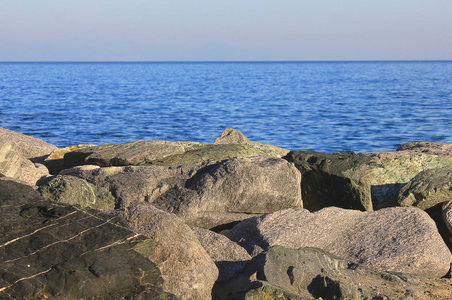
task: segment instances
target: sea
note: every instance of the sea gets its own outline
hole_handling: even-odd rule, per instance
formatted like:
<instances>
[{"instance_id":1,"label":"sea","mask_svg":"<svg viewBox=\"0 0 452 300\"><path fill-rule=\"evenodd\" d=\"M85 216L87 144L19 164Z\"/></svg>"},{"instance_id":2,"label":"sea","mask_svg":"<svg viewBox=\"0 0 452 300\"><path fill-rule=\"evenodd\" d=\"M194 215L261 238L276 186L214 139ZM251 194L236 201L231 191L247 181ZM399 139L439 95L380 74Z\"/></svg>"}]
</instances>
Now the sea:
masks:
<instances>
[{"instance_id":1,"label":"sea","mask_svg":"<svg viewBox=\"0 0 452 300\"><path fill-rule=\"evenodd\" d=\"M0 63L0 127L42 139L59 147L81 144L122 143L141 140L191 141L211 144L227 128L238 129L251 140L294 150L311 150L330 153L337 151L374 152L393 151L403 142L424 141L452 143L452 61L380 61L348 62L8 62Z\"/></svg>"}]
</instances>

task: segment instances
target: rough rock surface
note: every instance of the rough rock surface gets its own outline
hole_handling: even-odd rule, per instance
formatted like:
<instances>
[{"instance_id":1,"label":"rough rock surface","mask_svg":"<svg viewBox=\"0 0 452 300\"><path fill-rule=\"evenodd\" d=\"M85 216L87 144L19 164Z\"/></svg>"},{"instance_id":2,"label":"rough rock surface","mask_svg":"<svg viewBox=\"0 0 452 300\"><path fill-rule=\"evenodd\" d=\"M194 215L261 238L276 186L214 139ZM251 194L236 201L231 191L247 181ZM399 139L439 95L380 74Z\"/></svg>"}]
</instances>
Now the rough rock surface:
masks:
<instances>
[{"instance_id":1,"label":"rough rock surface","mask_svg":"<svg viewBox=\"0 0 452 300\"><path fill-rule=\"evenodd\" d=\"M73 146L69 146L67 147L54 149L44 160L44 164L48 169L50 173L56 175L61 171L64 169L63 160L64 157L67 153L85 148L92 147L96 146L97 145L87 144L78 144L80 145Z\"/></svg>"},{"instance_id":2,"label":"rough rock surface","mask_svg":"<svg viewBox=\"0 0 452 300\"><path fill-rule=\"evenodd\" d=\"M287 155L290 150L284 149L276 146L264 144L258 142L250 141L241 131L230 128L226 128L222 133L220 137L215 140L214 144L247 144L253 146L258 149L266 153L271 153L276 152L281 157Z\"/></svg>"},{"instance_id":3,"label":"rough rock surface","mask_svg":"<svg viewBox=\"0 0 452 300\"><path fill-rule=\"evenodd\" d=\"M372 211L375 205L378 208L395 205L397 194L404 185L421 171L445 166L452 165L452 159L434 155L414 153L407 151L356 154L350 151L346 152L338 152L331 154L322 153L311 151L301 151L295 152L291 151L285 158L296 165L302 174L302 194L305 208L311 211L315 211L328 206L332 206Z\"/></svg>"},{"instance_id":4,"label":"rough rock surface","mask_svg":"<svg viewBox=\"0 0 452 300\"><path fill-rule=\"evenodd\" d=\"M182 299L210 299L212 288L218 276L218 270L210 257L200 244L196 236L187 225L174 215L157 209L149 205L142 205L124 209L120 214L128 223L133 230L150 238L149 244L139 249L144 256L153 257L153 262L158 266L164 280L163 286L164 290L173 294Z\"/></svg>"},{"instance_id":5,"label":"rough rock surface","mask_svg":"<svg viewBox=\"0 0 452 300\"><path fill-rule=\"evenodd\" d=\"M40 139L29 136L0 127L0 136L4 138L13 145L16 150L21 154L23 158L28 159L35 163L42 163L47 156L55 149L57 149L57 147L46 142Z\"/></svg>"},{"instance_id":6,"label":"rough rock surface","mask_svg":"<svg viewBox=\"0 0 452 300\"><path fill-rule=\"evenodd\" d=\"M5 176L5 177L18 178L21 174L21 166L23 159L19 152L14 149L13 145L0 135L0 177Z\"/></svg>"},{"instance_id":7,"label":"rough rock surface","mask_svg":"<svg viewBox=\"0 0 452 300\"><path fill-rule=\"evenodd\" d=\"M437 278L444 276L449 270L451 261L451 253L439 234L434 221L422 210L411 207L386 208L375 212L364 212L331 207L312 213L304 209L299 210L289 209L248 219L239 223L231 230L225 233L227 237L241 245L253 256L273 245L279 245L289 248L314 247L322 249L349 260L383 271L391 271Z\"/></svg>"},{"instance_id":8,"label":"rough rock surface","mask_svg":"<svg viewBox=\"0 0 452 300\"><path fill-rule=\"evenodd\" d=\"M406 151L408 150L412 152L434 155L442 156L447 157L452 159L452 144L448 143L434 142L409 142L403 144L398 147L396 151Z\"/></svg>"},{"instance_id":9,"label":"rough rock surface","mask_svg":"<svg viewBox=\"0 0 452 300\"><path fill-rule=\"evenodd\" d=\"M24 159L21 165L21 174L18 178L29 185L35 186L39 180L48 176L49 176L49 171L46 166L40 163L34 163L28 159Z\"/></svg>"},{"instance_id":10,"label":"rough rock surface","mask_svg":"<svg viewBox=\"0 0 452 300\"><path fill-rule=\"evenodd\" d=\"M300 174L294 166L281 158L257 157L240 158L178 166L136 166L80 169L80 167L65 170L64 174L68 174L80 177L99 187L105 187L112 193L116 200L117 208L122 208L141 203L149 203L165 211L174 213L191 226L206 228L212 228L219 225L243 220L252 216L275 211L286 208L302 208L300 185Z\"/></svg>"},{"instance_id":11,"label":"rough rock surface","mask_svg":"<svg viewBox=\"0 0 452 300\"><path fill-rule=\"evenodd\" d=\"M452 199L451 201L445 202L443 203L442 208L442 213L443 219L450 233L452 234Z\"/></svg>"},{"instance_id":12,"label":"rough rock surface","mask_svg":"<svg viewBox=\"0 0 452 300\"><path fill-rule=\"evenodd\" d=\"M41 194L45 200L59 202L74 205L78 205L83 208L89 207L95 209L101 210L99 209L111 210L115 208L115 199L108 189L96 186L83 179L73 176L63 176L59 175L39 187Z\"/></svg>"},{"instance_id":13,"label":"rough rock surface","mask_svg":"<svg viewBox=\"0 0 452 300\"><path fill-rule=\"evenodd\" d=\"M221 282L226 280L233 276L243 269L246 262L251 259L251 257L244 248L233 242L223 235L214 232L209 230L197 227L192 227L193 232L197 237L200 243L215 263L219 271L219 276L217 281Z\"/></svg>"},{"instance_id":14,"label":"rough rock surface","mask_svg":"<svg viewBox=\"0 0 452 300\"><path fill-rule=\"evenodd\" d=\"M424 210L428 209L440 203L450 201L452 200L452 166L445 166L447 167L432 169L421 172L408 182L401 190L398 197L398 203L402 206L414 206Z\"/></svg>"},{"instance_id":15,"label":"rough rock surface","mask_svg":"<svg viewBox=\"0 0 452 300\"><path fill-rule=\"evenodd\" d=\"M139 165L151 163L153 161L161 159L171 155L183 153L188 150L196 149L203 144L188 142L172 142L155 140L153 141L137 141L128 143L116 144L110 144L80 149L75 151L64 154L63 164L65 168L83 165L116 166Z\"/></svg>"},{"instance_id":16,"label":"rough rock surface","mask_svg":"<svg viewBox=\"0 0 452 300\"><path fill-rule=\"evenodd\" d=\"M289 249L279 246L273 246L250 261L243 272L225 284L217 285L214 292L217 299L268 299L264 296L274 299L408 299L448 299L452 293L451 279L431 280L401 273L380 272L340 258L320 249L312 248Z\"/></svg>"},{"instance_id":17,"label":"rough rock surface","mask_svg":"<svg viewBox=\"0 0 452 300\"><path fill-rule=\"evenodd\" d=\"M151 256L145 256L143 250L151 247L155 242L126 228L123 220L91 211L82 210L69 205L44 201L32 187L7 180L0 180L0 299L119 299L127 297L135 299L175 299L175 297L162 291L163 279Z\"/></svg>"}]
</instances>

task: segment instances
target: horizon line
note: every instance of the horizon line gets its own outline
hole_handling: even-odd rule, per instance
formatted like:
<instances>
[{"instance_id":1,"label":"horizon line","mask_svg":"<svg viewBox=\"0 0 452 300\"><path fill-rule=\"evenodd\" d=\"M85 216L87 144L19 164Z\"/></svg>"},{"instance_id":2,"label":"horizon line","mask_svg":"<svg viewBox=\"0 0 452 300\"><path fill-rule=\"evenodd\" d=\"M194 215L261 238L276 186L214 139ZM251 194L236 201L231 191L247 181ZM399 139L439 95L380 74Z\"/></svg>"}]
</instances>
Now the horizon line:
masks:
<instances>
[{"instance_id":1,"label":"horizon line","mask_svg":"<svg viewBox=\"0 0 452 300\"><path fill-rule=\"evenodd\" d=\"M50 61L32 61L34 60L27 61L0 61L0 63L305 63L328 62L452 62L452 59L440 60L429 59L427 60L399 60L393 59L395 60L198 60L167 60L169 61L161 60L151 61L145 60L141 61L137 60L126 60L122 61L118 60L104 60L106 61L98 60L76 60L72 61L70 60L66 61L62 60Z\"/></svg>"}]
</instances>

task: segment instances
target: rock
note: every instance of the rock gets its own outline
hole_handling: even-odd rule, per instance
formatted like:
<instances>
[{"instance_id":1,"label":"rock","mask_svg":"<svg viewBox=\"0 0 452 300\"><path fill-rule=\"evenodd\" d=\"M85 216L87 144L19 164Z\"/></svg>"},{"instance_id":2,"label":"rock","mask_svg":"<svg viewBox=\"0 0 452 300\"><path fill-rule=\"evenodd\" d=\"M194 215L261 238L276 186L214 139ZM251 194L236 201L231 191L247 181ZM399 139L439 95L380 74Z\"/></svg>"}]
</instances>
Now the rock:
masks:
<instances>
[{"instance_id":1,"label":"rock","mask_svg":"<svg viewBox=\"0 0 452 300\"><path fill-rule=\"evenodd\" d=\"M445 166L447 167L432 169L421 172L408 182L401 190L398 197L398 203L402 206L414 206L424 210L432 207L440 203L452 200L452 166Z\"/></svg>"},{"instance_id":2,"label":"rock","mask_svg":"<svg viewBox=\"0 0 452 300\"><path fill-rule=\"evenodd\" d=\"M83 179L73 176L63 176L59 175L39 187L41 194L45 200L59 202L74 205L78 205L83 208L89 207L95 209L101 209L110 210L115 209L115 199L110 192L110 191L103 187L98 187L90 183Z\"/></svg>"},{"instance_id":3,"label":"rock","mask_svg":"<svg viewBox=\"0 0 452 300\"><path fill-rule=\"evenodd\" d=\"M230 128L226 128L222 133L220 137L215 140L214 144L245 144L250 145L256 148L265 153L269 153L273 154L275 152L281 157L287 155L290 150L285 149L275 146L260 143L252 141L250 141L241 131Z\"/></svg>"},{"instance_id":4,"label":"rock","mask_svg":"<svg viewBox=\"0 0 452 300\"><path fill-rule=\"evenodd\" d=\"M159 270L152 261L153 257L143 256L144 250L153 246L154 241L127 229L123 220L91 211L82 210L69 205L44 201L32 187L7 180L0 180L0 205L1 209L0 228L0 299L119 299L128 297L135 299L177 299L162 289L163 281Z\"/></svg>"},{"instance_id":5,"label":"rock","mask_svg":"<svg viewBox=\"0 0 452 300\"><path fill-rule=\"evenodd\" d=\"M64 168L68 168L81 165L97 165L105 167L108 166L116 166L139 165L148 164L153 161L162 159L171 155L183 153L187 150L195 149L202 146L198 143L186 142L172 142L155 140L153 141L138 141L120 144L109 144L98 146L85 148L64 154Z\"/></svg>"},{"instance_id":6,"label":"rock","mask_svg":"<svg viewBox=\"0 0 452 300\"><path fill-rule=\"evenodd\" d=\"M398 147L396 151L405 151L409 150L413 153L420 153L440 156L447 157L452 159L452 144L448 143L434 142L409 142L403 144Z\"/></svg>"},{"instance_id":7,"label":"rock","mask_svg":"<svg viewBox=\"0 0 452 300\"><path fill-rule=\"evenodd\" d=\"M274 245L295 249L306 247L316 247L348 260L382 271L398 272L436 278L444 276L449 271L451 260L451 254L438 232L434 222L424 211L411 207L386 208L375 212L364 212L331 207L312 213L304 209L298 210L288 209L248 219L240 223L224 234L229 238L243 247L253 256Z\"/></svg>"},{"instance_id":8,"label":"rock","mask_svg":"<svg viewBox=\"0 0 452 300\"><path fill-rule=\"evenodd\" d=\"M230 278L242 270L246 262L252 258L243 247L225 237L225 236L206 229L196 227L192 227L193 232L197 237L200 243L215 263L219 271L219 276L217 282L223 282Z\"/></svg>"},{"instance_id":9,"label":"rock","mask_svg":"<svg viewBox=\"0 0 452 300\"><path fill-rule=\"evenodd\" d=\"M46 142L40 139L29 136L0 127L0 136L4 138L13 145L16 150L21 154L23 158L31 160L34 163L43 163L44 159L57 147Z\"/></svg>"},{"instance_id":10,"label":"rock","mask_svg":"<svg viewBox=\"0 0 452 300\"><path fill-rule=\"evenodd\" d=\"M38 163L34 163L28 159L24 159L21 165L21 174L18 178L27 184L33 186L37 185L37 182L43 178L45 178L49 176L49 171L46 167L45 165Z\"/></svg>"},{"instance_id":11,"label":"rock","mask_svg":"<svg viewBox=\"0 0 452 300\"><path fill-rule=\"evenodd\" d=\"M116 199L117 207L123 208L141 203L149 203L165 211L174 213L190 225L209 229L224 224L243 220L252 216L275 211L288 207L297 208L302 208L301 193L299 186L300 174L293 165L280 158L258 157L237 158L220 161L204 162L190 165L172 166L138 166L102 168L86 170L75 168L64 172L84 179L99 187L106 187Z\"/></svg>"},{"instance_id":12,"label":"rock","mask_svg":"<svg viewBox=\"0 0 452 300\"><path fill-rule=\"evenodd\" d=\"M442 213L443 219L450 233L452 234L452 201L447 201L449 202L444 202L442 206ZM452 239L451 240L452 242Z\"/></svg>"},{"instance_id":13,"label":"rock","mask_svg":"<svg viewBox=\"0 0 452 300\"><path fill-rule=\"evenodd\" d=\"M125 209L119 214L125 218L133 230L150 238L149 244L142 248L138 249L141 254L148 257L153 257L153 261L157 266L162 274L164 281L163 286L164 290L175 295L181 299L210 299L212 288L218 276L218 270L212 260L198 241L196 236L187 225L174 215L157 209L149 205L140 205L142 206L130 207Z\"/></svg>"},{"instance_id":14,"label":"rock","mask_svg":"<svg viewBox=\"0 0 452 300\"><path fill-rule=\"evenodd\" d=\"M50 173L55 175L57 174L64 169L63 163L63 159L66 153L67 153L90 147L94 147L97 145L87 144L80 144L76 146L70 146L62 148L57 148L55 149L45 158L44 163L50 172Z\"/></svg>"},{"instance_id":15,"label":"rock","mask_svg":"<svg viewBox=\"0 0 452 300\"><path fill-rule=\"evenodd\" d=\"M21 166L23 159L19 152L18 153L10 143L6 141L7 140L0 135L0 177L4 176L7 177L18 178L21 173Z\"/></svg>"},{"instance_id":16,"label":"rock","mask_svg":"<svg viewBox=\"0 0 452 300\"><path fill-rule=\"evenodd\" d=\"M400 190L404 185L421 171L452 165L452 159L434 155L422 154L406 151L359 154L350 151L346 152L338 152L331 154L322 153L311 151L301 151L295 152L291 151L285 158L296 165L302 174L302 195L305 208L312 211L331 206L371 211L375 208L380 208L396 205L397 196Z\"/></svg>"},{"instance_id":17,"label":"rock","mask_svg":"<svg viewBox=\"0 0 452 300\"><path fill-rule=\"evenodd\" d=\"M452 292L449 279L433 280L405 274L377 271L335 256L321 249L312 248L289 249L279 246L273 246L250 261L243 272L223 285L217 285L214 293L217 299L266 299L270 296L274 299L448 299Z\"/></svg>"}]
</instances>

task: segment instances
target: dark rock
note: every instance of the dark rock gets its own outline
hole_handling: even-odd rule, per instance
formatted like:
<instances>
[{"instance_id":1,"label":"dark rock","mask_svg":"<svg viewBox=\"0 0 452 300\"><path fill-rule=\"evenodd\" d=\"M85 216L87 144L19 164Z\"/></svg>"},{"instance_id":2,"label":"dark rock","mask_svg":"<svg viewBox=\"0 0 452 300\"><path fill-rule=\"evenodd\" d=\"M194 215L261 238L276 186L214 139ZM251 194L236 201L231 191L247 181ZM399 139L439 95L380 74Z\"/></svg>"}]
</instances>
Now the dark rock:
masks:
<instances>
[{"instance_id":1,"label":"dark rock","mask_svg":"<svg viewBox=\"0 0 452 300\"><path fill-rule=\"evenodd\" d=\"M380 208L396 205L397 195L403 186L421 171L452 165L452 159L434 155L415 153L404 151L381 153L356 154L352 152L338 152L330 154L308 151L291 152L285 157L288 161L293 162L302 174L302 195L305 208L311 211L319 210L324 207L333 206L370 211L376 208Z\"/></svg>"},{"instance_id":2,"label":"dark rock","mask_svg":"<svg viewBox=\"0 0 452 300\"><path fill-rule=\"evenodd\" d=\"M120 217L113 217L86 210L82 210L69 205L44 201L33 188L12 181L0 180L0 207L1 211L0 228L0 299L37 299L51 298L56 299L176 299L162 290L163 280L159 270L149 256L143 255L141 249L150 247L153 241L126 228L125 222Z\"/></svg>"},{"instance_id":3,"label":"dark rock","mask_svg":"<svg viewBox=\"0 0 452 300\"><path fill-rule=\"evenodd\" d=\"M99 210L101 209L110 210L115 209L115 199L108 189L96 186L83 179L73 176L63 176L59 175L39 187L41 194L45 200L59 202L74 205L78 205L83 208L88 207Z\"/></svg>"},{"instance_id":4,"label":"dark rock","mask_svg":"<svg viewBox=\"0 0 452 300\"><path fill-rule=\"evenodd\" d=\"M383 271L389 271L420 275L432 278L439 278L445 275L449 270L451 261L451 253L439 234L436 225L426 212L412 207L404 207L388 208L373 212L365 212L331 207L312 213L304 209L300 210L288 209L248 219L241 222L225 234L229 238L243 247L253 256L275 245L296 249L303 247L316 247L357 263Z\"/></svg>"},{"instance_id":5,"label":"dark rock","mask_svg":"<svg viewBox=\"0 0 452 300\"><path fill-rule=\"evenodd\" d=\"M452 200L452 165L441 168L432 169L421 172L408 182L401 190L398 197L398 203L402 206L414 206L424 210L432 207L440 203L446 202Z\"/></svg>"},{"instance_id":6,"label":"dark rock","mask_svg":"<svg viewBox=\"0 0 452 300\"><path fill-rule=\"evenodd\" d=\"M343 259L320 249L314 248L289 249L279 246L273 246L250 261L241 273L227 282L216 286L214 292L216 299L267 299L263 296L269 296L273 299L421 299L447 299L451 296L452 288L449 280L445 279L434 280L400 273L385 272L377 271ZM426 296L429 292L431 297Z\"/></svg>"}]
</instances>

